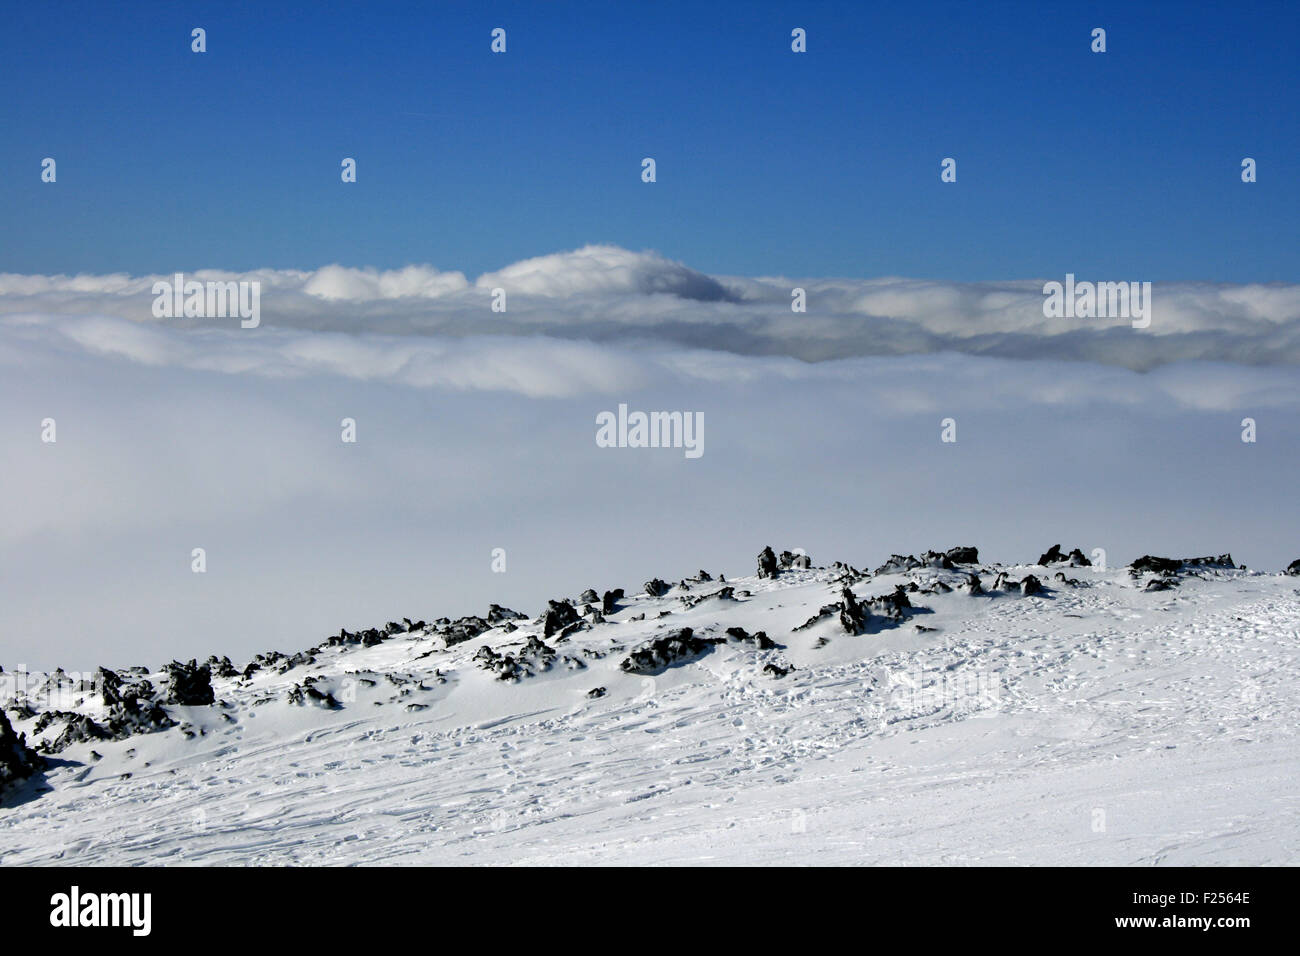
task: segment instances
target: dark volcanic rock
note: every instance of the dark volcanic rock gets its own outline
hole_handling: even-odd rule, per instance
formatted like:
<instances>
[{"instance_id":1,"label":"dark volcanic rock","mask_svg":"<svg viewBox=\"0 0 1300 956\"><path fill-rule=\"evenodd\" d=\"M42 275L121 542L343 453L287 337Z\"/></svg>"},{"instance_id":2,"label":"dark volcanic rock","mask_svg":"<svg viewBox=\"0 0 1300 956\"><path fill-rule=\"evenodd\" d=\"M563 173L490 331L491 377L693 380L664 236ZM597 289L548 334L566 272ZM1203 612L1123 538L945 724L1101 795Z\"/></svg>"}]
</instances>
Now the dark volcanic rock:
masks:
<instances>
[{"instance_id":1,"label":"dark volcanic rock","mask_svg":"<svg viewBox=\"0 0 1300 956\"><path fill-rule=\"evenodd\" d=\"M1290 575L1300 575L1300 559L1297 559L1290 564L1286 570L1286 573Z\"/></svg>"},{"instance_id":2,"label":"dark volcanic rock","mask_svg":"<svg viewBox=\"0 0 1300 956\"><path fill-rule=\"evenodd\" d=\"M212 675L222 679L236 677L238 673L229 658L224 656L219 658L212 654L209 658L206 663Z\"/></svg>"},{"instance_id":3,"label":"dark volcanic rock","mask_svg":"<svg viewBox=\"0 0 1300 956\"><path fill-rule=\"evenodd\" d=\"M778 573L778 569L777 558L770 546L766 546L758 556L758 578L775 578Z\"/></svg>"},{"instance_id":4,"label":"dark volcanic rock","mask_svg":"<svg viewBox=\"0 0 1300 956\"><path fill-rule=\"evenodd\" d=\"M1027 596L1043 593L1043 587L1038 578L1031 574L1021 580L1020 585L1022 595Z\"/></svg>"},{"instance_id":5,"label":"dark volcanic rock","mask_svg":"<svg viewBox=\"0 0 1300 956\"><path fill-rule=\"evenodd\" d=\"M1091 562L1078 548L1074 549L1067 555L1063 553L1059 544L1054 544L1048 551L1041 555L1037 563L1044 566L1052 564L1067 562L1073 567L1086 567L1091 566Z\"/></svg>"},{"instance_id":6,"label":"dark volcanic rock","mask_svg":"<svg viewBox=\"0 0 1300 956\"><path fill-rule=\"evenodd\" d=\"M526 615L520 612L495 604L491 604L486 618L488 622L493 625L497 625L505 622L525 619Z\"/></svg>"},{"instance_id":7,"label":"dark volcanic rock","mask_svg":"<svg viewBox=\"0 0 1300 956\"><path fill-rule=\"evenodd\" d=\"M342 705L333 696L330 692L318 690L314 685L316 681L314 677L309 677L299 684L295 684L288 693L288 702L300 706L311 704L322 708L331 710L340 709Z\"/></svg>"},{"instance_id":8,"label":"dark volcanic rock","mask_svg":"<svg viewBox=\"0 0 1300 956\"><path fill-rule=\"evenodd\" d=\"M599 600L599 596L594 589L586 589L579 597L579 603L590 604Z\"/></svg>"},{"instance_id":9,"label":"dark volcanic rock","mask_svg":"<svg viewBox=\"0 0 1300 956\"><path fill-rule=\"evenodd\" d=\"M617 608L617 601L624 599L624 592L622 588L605 591L602 597L602 613L607 614L613 613Z\"/></svg>"},{"instance_id":10,"label":"dark volcanic rock","mask_svg":"<svg viewBox=\"0 0 1300 956\"><path fill-rule=\"evenodd\" d=\"M600 698L606 696L607 692L606 688L602 686L598 686L588 691L586 696L589 698L594 699Z\"/></svg>"},{"instance_id":11,"label":"dark volcanic rock","mask_svg":"<svg viewBox=\"0 0 1300 956\"><path fill-rule=\"evenodd\" d=\"M1181 585L1179 581L1176 577L1162 577L1151 579L1143 590L1150 591L1165 591L1173 589Z\"/></svg>"},{"instance_id":12,"label":"dark volcanic rock","mask_svg":"<svg viewBox=\"0 0 1300 956\"><path fill-rule=\"evenodd\" d=\"M164 668L170 680L168 699L169 703L181 705L211 705L214 700L214 694L211 684L211 672L207 664L199 665L192 659L187 665L173 661Z\"/></svg>"},{"instance_id":13,"label":"dark volcanic rock","mask_svg":"<svg viewBox=\"0 0 1300 956\"><path fill-rule=\"evenodd\" d=\"M620 668L626 673L657 673L677 662L697 657L707 652L713 644L724 642L725 638L700 638L695 636L692 627L683 627L663 637L651 641L635 649L620 664Z\"/></svg>"},{"instance_id":14,"label":"dark volcanic rock","mask_svg":"<svg viewBox=\"0 0 1300 956\"><path fill-rule=\"evenodd\" d=\"M576 610L567 600L558 602L551 599L543 616L543 637L549 638L556 633L579 621L580 617Z\"/></svg>"},{"instance_id":15,"label":"dark volcanic rock","mask_svg":"<svg viewBox=\"0 0 1300 956\"><path fill-rule=\"evenodd\" d=\"M27 747L25 735L16 733L4 712L0 708L0 789L11 783L30 776L44 767L45 762L43 757Z\"/></svg>"},{"instance_id":16,"label":"dark volcanic rock","mask_svg":"<svg viewBox=\"0 0 1300 956\"><path fill-rule=\"evenodd\" d=\"M487 645L480 647L473 657L480 668L495 672L498 680L515 683L525 678L550 670L557 658L557 652L535 636L530 636L522 649L513 654L499 654ZM579 669L587 666L579 660L565 655L563 662L572 669Z\"/></svg>"},{"instance_id":17,"label":"dark volcanic rock","mask_svg":"<svg viewBox=\"0 0 1300 956\"><path fill-rule=\"evenodd\" d=\"M793 629L797 631L807 629L822 620L834 616L838 616L841 628L848 634L857 635L865 631L870 612L868 606L870 602L859 602L850 588L846 586L841 590L841 599L839 603L825 605L812 617ZM907 603L907 598L901 591L903 603ZM891 596L890 600L897 600Z\"/></svg>"},{"instance_id":18,"label":"dark volcanic rock","mask_svg":"<svg viewBox=\"0 0 1300 956\"><path fill-rule=\"evenodd\" d=\"M788 675L793 668L788 667L784 667L773 662L768 662L763 668L763 672L769 674L775 679L779 679Z\"/></svg>"},{"instance_id":19,"label":"dark volcanic rock","mask_svg":"<svg viewBox=\"0 0 1300 956\"><path fill-rule=\"evenodd\" d=\"M1209 556L1180 559L1171 559L1145 555L1134 561L1130 566L1132 573L1136 574L1147 571L1159 574L1172 574L1192 568L1228 569L1237 570L1230 553L1216 556Z\"/></svg>"},{"instance_id":20,"label":"dark volcanic rock","mask_svg":"<svg viewBox=\"0 0 1300 956\"><path fill-rule=\"evenodd\" d=\"M666 582L659 578L655 578L645 583L644 589L646 593L653 597L660 597L667 593L670 587Z\"/></svg>"},{"instance_id":21,"label":"dark volcanic rock","mask_svg":"<svg viewBox=\"0 0 1300 956\"><path fill-rule=\"evenodd\" d=\"M764 631L757 631L751 635L742 627L729 627L726 631L727 636L735 641L753 643L761 650L773 649L779 646L768 637Z\"/></svg>"},{"instance_id":22,"label":"dark volcanic rock","mask_svg":"<svg viewBox=\"0 0 1300 956\"><path fill-rule=\"evenodd\" d=\"M873 574L878 575L903 572L921 567L923 563L913 556L893 554L890 558L875 570Z\"/></svg>"},{"instance_id":23,"label":"dark volcanic rock","mask_svg":"<svg viewBox=\"0 0 1300 956\"><path fill-rule=\"evenodd\" d=\"M979 562L978 551L977 547L965 546L959 546L949 550L946 555L951 562L955 564L975 564Z\"/></svg>"},{"instance_id":24,"label":"dark volcanic rock","mask_svg":"<svg viewBox=\"0 0 1300 956\"><path fill-rule=\"evenodd\" d=\"M893 593L870 599L861 605L863 611L894 621L901 621L905 615L905 611L912 608L906 591L902 586L898 586Z\"/></svg>"}]
</instances>

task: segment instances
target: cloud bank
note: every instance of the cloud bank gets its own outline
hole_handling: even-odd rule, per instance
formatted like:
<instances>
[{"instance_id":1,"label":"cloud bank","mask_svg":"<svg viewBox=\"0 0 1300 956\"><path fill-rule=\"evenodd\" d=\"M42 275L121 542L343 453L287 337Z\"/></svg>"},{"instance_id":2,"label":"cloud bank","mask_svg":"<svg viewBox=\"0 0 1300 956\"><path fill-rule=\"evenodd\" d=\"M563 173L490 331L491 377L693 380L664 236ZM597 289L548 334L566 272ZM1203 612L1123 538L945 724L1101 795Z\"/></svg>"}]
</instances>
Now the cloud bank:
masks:
<instances>
[{"instance_id":1,"label":"cloud bank","mask_svg":"<svg viewBox=\"0 0 1300 956\"><path fill-rule=\"evenodd\" d=\"M776 356L816 362L854 357L957 353L1005 358L1083 361L1137 370L1186 361L1217 361L1259 366L1300 366L1300 284L1154 283L1151 326L1138 331L1124 318L1063 319L1043 316L1043 282L1064 277L973 284L898 278L863 279L745 278L706 275L656 254L605 246L527 259L470 281L462 274L418 265L387 271L330 265L314 271L262 270L240 274L204 270L187 277L201 280L255 280L262 283L262 334L269 349L283 348L271 329L444 339L541 337L604 344L632 343L751 356ZM217 320L157 320L151 312L153 282L170 276L26 276L0 273L0 316L63 315L114 317L146 326L165 322L170 330L210 332ZM805 289L807 312L791 312L791 295L794 288ZM494 288L506 291L506 312L492 311ZM1140 277L1080 276L1089 281L1137 281ZM439 384L438 376L415 373L410 383Z\"/></svg>"}]
</instances>

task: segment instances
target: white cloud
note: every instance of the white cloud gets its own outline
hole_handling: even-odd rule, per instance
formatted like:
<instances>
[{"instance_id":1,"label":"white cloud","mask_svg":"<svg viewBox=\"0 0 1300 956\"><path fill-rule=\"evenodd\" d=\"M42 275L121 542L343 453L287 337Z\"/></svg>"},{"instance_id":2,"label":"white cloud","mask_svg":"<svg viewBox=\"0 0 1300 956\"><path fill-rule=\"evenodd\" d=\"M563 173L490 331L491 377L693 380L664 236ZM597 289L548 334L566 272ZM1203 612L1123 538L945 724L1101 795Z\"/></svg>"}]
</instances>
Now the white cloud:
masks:
<instances>
[{"instance_id":1,"label":"white cloud","mask_svg":"<svg viewBox=\"0 0 1300 956\"><path fill-rule=\"evenodd\" d=\"M651 252L633 252L608 245L590 247L526 260L469 281L463 274L418 265L387 271L330 265L315 271L263 270L247 273L197 272L193 279L255 279L262 283L260 335L281 329L454 338L539 336L604 343L634 342L755 356L783 356L816 362L856 356L957 352L1006 358L1080 360L1140 370L1183 361L1223 361L1254 365L1300 365L1300 284L1153 283L1153 317L1149 329L1137 330L1124 318L1058 319L1043 316L1043 280L966 283L901 278L829 279L710 277ZM0 314L101 315L153 325L151 283L171 276L27 276L0 274ZM168 328L197 331L215 327L210 320L163 320ZM806 289L808 312L797 315L790 310L790 292L795 286ZM508 312L491 312L491 288L507 290ZM1079 276L1094 281L1140 277Z\"/></svg>"}]
</instances>

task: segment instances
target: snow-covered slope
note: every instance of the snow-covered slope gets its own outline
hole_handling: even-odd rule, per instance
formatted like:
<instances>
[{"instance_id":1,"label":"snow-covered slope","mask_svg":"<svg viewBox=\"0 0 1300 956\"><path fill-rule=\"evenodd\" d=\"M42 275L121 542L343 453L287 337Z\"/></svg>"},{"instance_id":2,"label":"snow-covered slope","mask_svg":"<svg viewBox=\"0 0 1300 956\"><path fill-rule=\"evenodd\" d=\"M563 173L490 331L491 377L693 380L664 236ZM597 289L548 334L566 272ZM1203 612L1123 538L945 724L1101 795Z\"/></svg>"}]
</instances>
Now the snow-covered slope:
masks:
<instances>
[{"instance_id":1,"label":"snow-covered slope","mask_svg":"<svg viewBox=\"0 0 1300 956\"><path fill-rule=\"evenodd\" d=\"M1055 564L1005 568L977 563L972 548L892 560L873 573L764 552L758 576L654 581L627 594L585 592L529 618L495 607L481 619L400 622L371 632L342 633L299 655L267 655L247 668L211 659L211 704L202 665L155 672L119 670L85 682L6 674L4 710L29 747L47 751L46 768L0 795L0 860L4 863L966 863L1295 863L1300 860L1300 740L1300 578L1234 569L1226 558L1173 567L1146 560L1104 571L1054 551Z\"/></svg>"}]
</instances>

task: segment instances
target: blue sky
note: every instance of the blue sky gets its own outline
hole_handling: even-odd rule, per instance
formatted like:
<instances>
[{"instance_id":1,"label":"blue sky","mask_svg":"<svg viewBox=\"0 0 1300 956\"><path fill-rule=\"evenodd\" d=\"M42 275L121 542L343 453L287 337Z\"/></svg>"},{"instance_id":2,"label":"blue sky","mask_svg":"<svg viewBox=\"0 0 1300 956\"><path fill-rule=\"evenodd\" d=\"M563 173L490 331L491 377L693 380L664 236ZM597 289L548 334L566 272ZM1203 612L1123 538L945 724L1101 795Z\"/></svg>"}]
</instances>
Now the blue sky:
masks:
<instances>
[{"instance_id":1,"label":"blue sky","mask_svg":"<svg viewBox=\"0 0 1300 956\"><path fill-rule=\"evenodd\" d=\"M10 6L0 47L1 272L165 272L203 268L314 268L331 262L392 268L416 261L477 274L527 257L602 242L657 251L713 274L824 276L899 275L963 280L1078 276L1136 280L1297 281L1300 132L1294 46L1300 34L1300 4L1008 4L722 3L326 4L46 3ZM941 184L938 165L945 155L958 159L958 183ZM1089 33L1097 25L1108 30L1108 53L1091 54ZM508 30L508 53L489 53L489 30ZM358 183L338 181L343 156L358 159ZM790 29L808 30L808 54L790 53ZM1239 182L1243 156L1259 161L1259 182ZM190 53L189 30L207 29L208 53ZM40 160L57 159L58 183L40 183ZM657 159L658 183L639 181L643 156Z\"/></svg>"}]
</instances>

